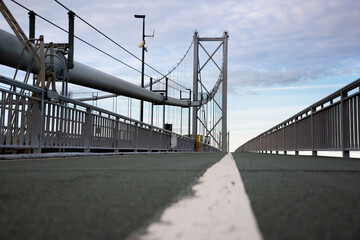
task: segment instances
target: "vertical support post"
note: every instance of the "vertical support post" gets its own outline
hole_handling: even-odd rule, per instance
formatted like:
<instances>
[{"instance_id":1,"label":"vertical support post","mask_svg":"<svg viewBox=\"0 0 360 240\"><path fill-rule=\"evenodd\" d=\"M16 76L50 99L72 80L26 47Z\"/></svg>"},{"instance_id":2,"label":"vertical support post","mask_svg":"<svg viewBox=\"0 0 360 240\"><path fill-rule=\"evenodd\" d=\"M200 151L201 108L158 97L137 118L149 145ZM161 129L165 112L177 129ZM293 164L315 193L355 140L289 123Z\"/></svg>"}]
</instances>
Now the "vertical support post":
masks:
<instances>
[{"instance_id":1,"label":"vertical support post","mask_svg":"<svg viewBox=\"0 0 360 240\"><path fill-rule=\"evenodd\" d=\"M165 110L166 106L165 108L165 104L163 104L163 128L165 128L165 119L166 121L165 116L165 112L166 114Z\"/></svg>"},{"instance_id":2,"label":"vertical support post","mask_svg":"<svg viewBox=\"0 0 360 240\"><path fill-rule=\"evenodd\" d=\"M287 152L286 153L285 143L285 139L286 141L285 136L285 128L286 124L283 125L283 131L282 129L283 133L283 151L285 156Z\"/></svg>"},{"instance_id":3,"label":"vertical support post","mask_svg":"<svg viewBox=\"0 0 360 240\"><path fill-rule=\"evenodd\" d=\"M44 111L45 105L44 100L44 93L45 92L41 93L41 107L40 124L39 141L39 146L38 153L40 153L42 152L42 148L44 131L45 114Z\"/></svg>"},{"instance_id":4,"label":"vertical support post","mask_svg":"<svg viewBox=\"0 0 360 240\"><path fill-rule=\"evenodd\" d=\"M40 37L40 72L38 76L38 83L41 88L45 88L45 60L44 43L44 37L42 34Z\"/></svg>"},{"instance_id":5,"label":"vertical support post","mask_svg":"<svg viewBox=\"0 0 360 240\"><path fill-rule=\"evenodd\" d=\"M143 43L142 48L142 57L141 76L141 87L144 88L144 73L145 49L145 17L144 15L143 22L143 30L142 39ZM144 102L145 101L141 100L140 105L140 121L143 122L143 116L144 106Z\"/></svg>"},{"instance_id":6,"label":"vertical support post","mask_svg":"<svg viewBox=\"0 0 360 240\"><path fill-rule=\"evenodd\" d=\"M68 12L69 25L68 42L69 46L68 53L68 68L71 69L74 67L73 61L74 45L74 23L75 13L71 11Z\"/></svg>"},{"instance_id":7,"label":"vertical support post","mask_svg":"<svg viewBox=\"0 0 360 240\"><path fill-rule=\"evenodd\" d=\"M155 104L151 103L151 126L153 126L153 117L154 105ZM153 80L151 76L150 81L150 91L152 91Z\"/></svg>"},{"instance_id":8,"label":"vertical support post","mask_svg":"<svg viewBox=\"0 0 360 240\"><path fill-rule=\"evenodd\" d=\"M277 155L278 153L278 129L279 131L278 126L275 132L275 147L276 145L275 149Z\"/></svg>"},{"instance_id":9,"label":"vertical support post","mask_svg":"<svg viewBox=\"0 0 360 240\"><path fill-rule=\"evenodd\" d=\"M183 111L183 109L184 108L180 107L180 135L182 135L182 131L183 121L183 113L182 115Z\"/></svg>"},{"instance_id":10,"label":"vertical support post","mask_svg":"<svg viewBox=\"0 0 360 240\"><path fill-rule=\"evenodd\" d=\"M166 111L166 106L167 105L163 104L163 128L165 128L165 122L166 124L165 119L166 121L165 117ZM165 93L165 100L169 99L168 98L168 78L166 78L166 82Z\"/></svg>"},{"instance_id":11,"label":"vertical support post","mask_svg":"<svg viewBox=\"0 0 360 240\"><path fill-rule=\"evenodd\" d=\"M92 127L91 108L88 107L86 110L85 117L84 129L85 137L84 148L84 152L90 153L91 142L92 132Z\"/></svg>"},{"instance_id":12,"label":"vertical support post","mask_svg":"<svg viewBox=\"0 0 360 240\"><path fill-rule=\"evenodd\" d=\"M139 144L139 127L137 123L136 122L135 130L136 128L135 132L136 130L136 141L135 152L138 152Z\"/></svg>"},{"instance_id":13,"label":"vertical support post","mask_svg":"<svg viewBox=\"0 0 360 240\"><path fill-rule=\"evenodd\" d=\"M313 108L311 110L311 134L312 150L312 156L317 156L317 151L315 149L315 135L314 118L314 112L317 110Z\"/></svg>"},{"instance_id":14,"label":"vertical support post","mask_svg":"<svg viewBox=\"0 0 360 240\"><path fill-rule=\"evenodd\" d=\"M68 51L68 56L67 69L68 73L69 73L69 69L73 69L74 65L73 63L74 57L73 59L74 51L74 23L75 13L71 11L69 11L68 14L69 23L68 40L68 46L69 44ZM65 91L63 91L63 94L68 97L68 90L69 74L67 74L66 82L65 87Z\"/></svg>"},{"instance_id":15,"label":"vertical support post","mask_svg":"<svg viewBox=\"0 0 360 240\"><path fill-rule=\"evenodd\" d=\"M294 126L294 145L295 155L297 156L299 155L297 140L297 123L298 117L296 117L294 123L293 122Z\"/></svg>"},{"instance_id":16,"label":"vertical support post","mask_svg":"<svg viewBox=\"0 0 360 240\"><path fill-rule=\"evenodd\" d=\"M35 12L31 11L28 12L29 18L29 39L34 39L35 37L35 16L36 16ZM34 40L32 40L30 41L34 43Z\"/></svg>"},{"instance_id":17,"label":"vertical support post","mask_svg":"<svg viewBox=\"0 0 360 240\"><path fill-rule=\"evenodd\" d=\"M347 92L341 92L341 139L342 157L345 158L349 158L350 156L349 150L346 150L349 145L349 119L348 106L345 102L345 98L348 96Z\"/></svg>"},{"instance_id":18,"label":"vertical support post","mask_svg":"<svg viewBox=\"0 0 360 240\"><path fill-rule=\"evenodd\" d=\"M188 107L188 137L192 136L191 135L191 109L192 108ZM187 89L189 90L189 95L190 103L191 105L191 89Z\"/></svg>"},{"instance_id":19,"label":"vertical support post","mask_svg":"<svg viewBox=\"0 0 360 240\"><path fill-rule=\"evenodd\" d=\"M195 31L194 36L194 44L193 73L193 101L197 101L198 99L198 71L199 65L198 67L199 61L199 44L198 33L199 32ZM192 124L192 135L194 139L196 139L197 133L197 107L195 106L193 107Z\"/></svg>"},{"instance_id":20,"label":"vertical support post","mask_svg":"<svg viewBox=\"0 0 360 240\"><path fill-rule=\"evenodd\" d=\"M113 130L114 132L114 152L118 152L119 150L119 137L120 125L119 116L116 116L115 126Z\"/></svg>"},{"instance_id":21,"label":"vertical support post","mask_svg":"<svg viewBox=\"0 0 360 240\"><path fill-rule=\"evenodd\" d=\"M52 74L54 71L54 46L53 42L50 42L50 62ZM56 91L56 85L55 80L51 74L50 81L51 79L51 83L52 89L54 91Z\"/></svg>"},{"instance_id":22,"label":"vertical support post","mask_svg":"<svg viewBox=\"0 0 360 240\"><path fill-rule=\"evenodd\" d=\"M42 149L43 134L44 128L43 130L44 118L44 94L43 92L38 95L40 99L40 101L34 101L32 107L32 112L31 123L28 122L28 126L31 126L31 143L34 147L33 151L36 153L41 153ZM9 137L12 135L8 135ZM10 143L10 138L9 141ZM10 122L10 118L9 121Z\"/></svg>"},{"instance_id":23,"label":"vertical support post","mask_svg":"<svg viewBox=\"0 0 360 240\"><path fill-rule=\"evenodd\" d=\"M223 44L223 67L222 72L223 76L222 91L222 151L225 152L227 151L227 144L228 146L227 137L227 87L227 74L228 48L228 33L224 31Z\"/></svg>"},{"instance_id":24,"label":"vertical support post","mask_svg":"<svg viewBox=\"0 0 360 240\"><path fill-rule=\"evenodd\" d=\"M150 135L150 139L148 152L152 152L152 148L153 136L153 130L152 126L149 127Z\"/></svg>"},{"instance_id":25,"label":"vertical support post","mask_svg":"<svg viewBox=\"0 0 360 240\"><path fill-rule=\"evenodd\" d=\"M228 132L227 136L228 134L227 138L228 136L227 141L228 144L227 145L227 152L230 152L229 148L230 138L230 132Z\"/></svg>"},{"instance_id":26,"label":"vertical support post","mask_svg":"<svg viewBox=\"0 0 360 240\"><path fill-rule=\"evenodd\" d=\"M165 94L165 100L169 99L168 98L168 80L169 80L166 76L166 94L165 92L166 96Z\"/></svg>"}]
</instances>

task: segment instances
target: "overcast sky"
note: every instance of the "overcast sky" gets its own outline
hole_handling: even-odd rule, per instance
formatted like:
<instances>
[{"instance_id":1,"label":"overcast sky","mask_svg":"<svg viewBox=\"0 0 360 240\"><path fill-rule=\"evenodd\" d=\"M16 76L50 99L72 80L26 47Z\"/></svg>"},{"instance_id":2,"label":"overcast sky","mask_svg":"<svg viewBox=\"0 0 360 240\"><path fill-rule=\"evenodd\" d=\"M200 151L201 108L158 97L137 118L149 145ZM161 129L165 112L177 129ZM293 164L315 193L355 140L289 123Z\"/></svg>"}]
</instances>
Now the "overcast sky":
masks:
<instances>
[{"instance_id":1,"label":"overcast sky","mask_svg":"<svg viewBox=\"0 0 360 240\"><path fill-rule=\"evenodd\" d=\"M210 0L174 1L166 0L121 0L88 1L62 0L61 2L126 48L140 57L141 53L138 47L141 30L141 20L134 18L133 14L146 14L147 35L155 28L155 38L146 40L149 51L146 57L148 63L165 73L179 61L191 42L196 28L201 37L221 37L224 31L229 31L229 107L228 126L231 136L231 151L251 138L293 115L308 106L358 78L360 74L360 1L356 0L254 0L250 1ZM75 55L75 60L108 72L131 82L138 83L140 76L124 66L115 66L104 60L102 55L85 50L81 51L85 47L78 43ZM76 34L99 46L140 70L140 62L104 39L76 19ZM22 4L67 29L67 11L53 1L47 0L17 0ZM46 41L67 42L67 36L37 18L36 35L44 34ZM8 0L4 1L27 33L28 21L27 12ZM2 17L0 23L2 29L11 31Z\"/></svg>"}]
</instances>

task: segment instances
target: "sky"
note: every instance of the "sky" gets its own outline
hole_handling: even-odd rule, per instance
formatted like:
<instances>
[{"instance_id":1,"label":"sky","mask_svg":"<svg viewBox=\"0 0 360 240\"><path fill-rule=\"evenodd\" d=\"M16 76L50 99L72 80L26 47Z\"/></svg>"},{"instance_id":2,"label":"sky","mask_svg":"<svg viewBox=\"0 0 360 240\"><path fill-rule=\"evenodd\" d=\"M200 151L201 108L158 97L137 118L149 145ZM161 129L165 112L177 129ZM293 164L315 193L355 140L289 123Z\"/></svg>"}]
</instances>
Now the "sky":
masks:
<instances>
[{"instance_id":1,"label":"sky","mask_svg":"<svg viewBox=\"0 0 360 240\"><path fill-rule=\"evenodd\" d=\"M156 0L149 1L111 0L97 1L61 0L62 3L130 51L141 57L139 46L142 28L141 20L134 18L134 14L146 14L146 34L151 34L155 28L155 37L147 40L146 63L165 73L177 63L190 45L195 29L203 37L222 37L225 30L229 33L228 68L228 129L230 133L230 150L233 151L247 141L360 77L360 0L274 0L270 1L262 0L222 0L194 0L190 1ZM139 74L120 64L105 60L103 55L90 51L80 43L76 43L75 60L119 77L130 82L139 83ZM140 70L140 62L102 37L76 18L75 27L75 34L100 47ZM17 0L22 4L44 17L67 29L67 11L53 1L46 0ZM44 34L46 41L67 42L67 35L37 18L36 35ZM28 31L28 13L9 0L3 0L25 31ZM0 28L11 32L5 20L0 17ZM1 75L10 70L0 66ZM148 74L153 74L150 70L146 70Z\"/></svg>"}]
</instances>

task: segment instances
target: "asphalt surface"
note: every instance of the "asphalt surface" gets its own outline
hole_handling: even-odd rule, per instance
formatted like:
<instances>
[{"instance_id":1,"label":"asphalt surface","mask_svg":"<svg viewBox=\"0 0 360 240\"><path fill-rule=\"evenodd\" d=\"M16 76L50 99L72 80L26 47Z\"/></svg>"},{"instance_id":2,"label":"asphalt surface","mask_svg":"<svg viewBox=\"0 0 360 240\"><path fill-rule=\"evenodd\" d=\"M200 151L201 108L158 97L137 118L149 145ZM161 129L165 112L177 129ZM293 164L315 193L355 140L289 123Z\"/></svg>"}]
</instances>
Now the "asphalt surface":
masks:
<instances>
[{"instance_id":1,"label":"asphalt surface","mask_svg":"<svg viewBox=\"0 0 360 240\"><path fill-rule=\"evenodd\" d=\"M145 226L181 195L190 194L189 190L206 169L221 159L225 155L221 153L193 153L189 154L162 154L127 156L106 156L15 161L0 161L0 240L27 239L124 239L131 233Z\"/></svg>"},{"instance_id":2,"label":"asphalt surface","mask_svg":"<svg viewBox=\"0 0 360 240\"><path fill-rule=\"evenodd\" d=\"M273 155L243 153L234 153L233 155L239 169L242 178L261 232L265 240L298 239L360 239L360 159L351 159L316 157Z\"/></svg>"}]
</instances>

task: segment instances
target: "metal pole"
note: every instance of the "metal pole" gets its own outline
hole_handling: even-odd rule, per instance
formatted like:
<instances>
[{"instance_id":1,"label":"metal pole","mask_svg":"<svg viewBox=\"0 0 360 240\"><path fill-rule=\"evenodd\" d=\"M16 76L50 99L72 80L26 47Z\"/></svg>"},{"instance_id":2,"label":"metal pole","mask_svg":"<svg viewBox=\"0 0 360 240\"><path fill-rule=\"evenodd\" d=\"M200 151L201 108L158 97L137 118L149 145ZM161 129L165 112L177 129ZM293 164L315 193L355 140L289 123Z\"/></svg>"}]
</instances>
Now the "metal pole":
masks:
<instances>
[{"instance_id":1,"label":"metal pole","mask_svg":"<svg viewBox=\"0 0 360 240\"><path fill-rule=\"evenodd\" d=\"M198 99L198 67L199 61L198 63L199 48L199 44L198 33L199 32L195 31L194 36L194 45L193 72L193 101L197 101ZM197 107L195 106L193 107L192 126L192 135L194 139L196 139L197 131Z\"/></svg>"},{"instance_id":2,"label":"metal pole","mask_svg":"<svg viewBox=\"0 0 360 240\"><path fill-rule=\"evenodd\" d=\"M144 88L144 67L145 49L145 15L143 18L143 28L142 39L143 43L142 48L142 60L141 77L141 87ZM143 122L143 114L144 102L145 101L141 100L140 105L140 121Z\"/></svg>"},{"instance_id":3,"label":"metal pole","mask_svg":"<svg viewBox=\"0 0 360 240\"><path fill-rule=\"evenodd\" d=\"M163 128L165 128L165 103L163 106Z\"/></svg>"},{"instance_id":4,"label":"metal pole","mask_svg":"<svg viewBox=\"0 0 360 240\"><path fill-rule=\"evenodd\" d=\"M165 95L165 100L169 99L168 98L168 78L164 79L166 80L166 84Z\"/></svg>"},{"instance_id":5,"label":"metal pole","mask_svg":"<svg viewBox=\"0 0 360 240\"><path fill-rule=\"evenodd\" d=\"M168 97L168 78L164 79L166 80L165 93L165 101ZM163 108L163 128L165 128L165 120L166 108L164 103Z\"/></svg>"},{"instance_id":6,"label":"metal pole","mask_svg":"<svg viewBox=\"0 0 360 240\"><path fill-rule=\"evenodd\" d=\"M45 88L45 60L44 43L44 36L42 35L40 35L40 72L38 76L39 79L38 80L39 85L41 88ZM39 81L40 79L40 83Z\"/></svg>"},{"instance_id":7,"label":"metal pole","mask_svg":"<svg viewBox=\"0 0 360 240\"><path fill-rule=\"evenodd\" d=\"M68 48L68 58L67 75L65 87L65 96L68 97L68 85L70 76L69 75L69 70L74 68L74 27L74 23L75 13L71 11L69 11L68 14L69 23L68 42L69 47Z\"/></svg>"},{"instance_id":8,"label":"metal pole","mask_svg":"<svg viewBox=\"0 0 360 240\"><path fill-rule=\"evenodd\" d=\"M192 136L191 135L191 109L192 108L188 107L188 137ZM189 90L189 95L190 101L191 103L191 89L187 89Z\"/></svg>"},{"instance_id":9,"label":"metal pole","mask_svg":"<svg viewBox=\"0 0 360 240\"><path fill-rule=\"evenodd\" d=\"M36 14L32 11L29 11L29 37L30 39L34 39L35 37L35 18ZM31 40L31 42L34 42L34 40Z\"/></svg>"},{"instance_id":10,"label":"metal pole","mask_svg":"<svg viewBox=\"0 0 360 240\"><path fill-rule=\"evenodd\" d=\"M74 21L75 13L71 11L68 12L69 24L69 28L68 41L69 45L68 56L68 67L69 69L73 69L74 65L73 61L74 45Z\"/></svg>"},{"instance_id":11,"label":"metal pole","mask_svg":"<svg viewBox=\"0 0 360 240\"><path fill-rule=\"evenodd\" d=\"M151 103L151 126L153 126L153 117L154 105L155 104ZM150 91L152 91L153 80L154 79L150 78Z\"/></svg>"},{"instance_id":12,"label":"metal pole","mask_svg":"<svg viewBox=\"0 0 360 240\"><path fill-rule=\"evenodd\" d=\"M347 92L341 92L341 118L340 116L341 124L341 139L342 157L344 158L348 158L350 157L350 153L347 149L349 146L349 111L348 113L349 105L347 105L344 99L345 98L349 95L348 94Z\"/></svg>"},{"instance_id":13,"label":"metal pole","mask_svg":"<svg viewBox=\"0 0 360 240\"><path fill-rule=\"evenodd\" d=\"M311 145L312 151L312 156L317 156L317 151L315 149L315 135L314 118L314 114L316 110L316 108L312 108L311 111L311 139L312 143L311 141L312 147Z\"/></svg>"},{"instance_id":14,"label":"metal pole","mask_svg":"<svg viewBox=\"0 0 360 240\"><path fill-rule=\"evenodd\" d=\"M182 135L182 124L183 120L182 109L183 109L181 106L180 111L180 135Z\"/></svg>"},{"instance_id":15,"label":"metal pole","mask_svg":"<svg viewBox=\"0 0 360 240\"><path fill-rule=\"evenodd\" d=\"M222 71L223 75L222 100L222 150L223 152L227 152L228 146L227 148L228 143L227 138L227 91L227 74L228 68L227 70L228 52L228 33L224 31L223 44L223 67Z\"/></svg>"},{"instance_id":16,"label":"metal pole","mask_svg":"<svg viewBox=\"0 0 360 240\"><path fill-rule=\"evenodd\" d=\"M41 153L42 151L43 138L44 132L43 134L44 130L44 117L45 119L44 112L44 107L45 109L44 100L45 100L44 97L44 93L41 93L41 112L40 123L40 127L39 142L38 153Z\"/></svg>"}]
</instances>

